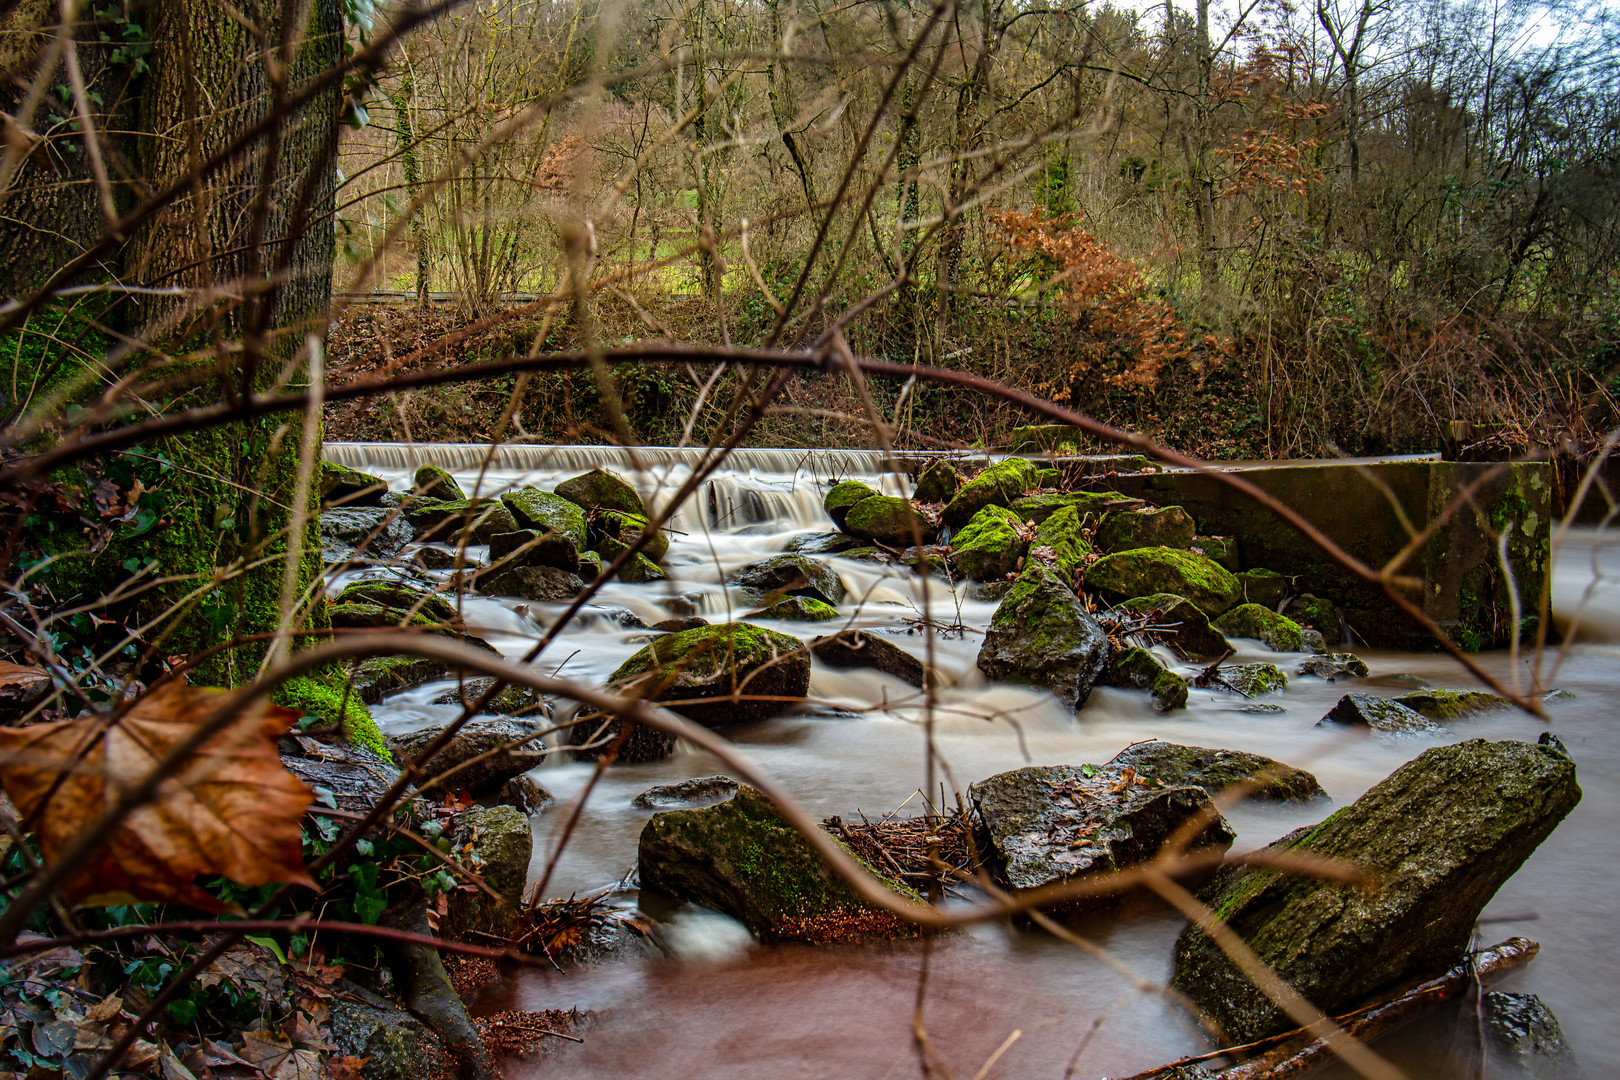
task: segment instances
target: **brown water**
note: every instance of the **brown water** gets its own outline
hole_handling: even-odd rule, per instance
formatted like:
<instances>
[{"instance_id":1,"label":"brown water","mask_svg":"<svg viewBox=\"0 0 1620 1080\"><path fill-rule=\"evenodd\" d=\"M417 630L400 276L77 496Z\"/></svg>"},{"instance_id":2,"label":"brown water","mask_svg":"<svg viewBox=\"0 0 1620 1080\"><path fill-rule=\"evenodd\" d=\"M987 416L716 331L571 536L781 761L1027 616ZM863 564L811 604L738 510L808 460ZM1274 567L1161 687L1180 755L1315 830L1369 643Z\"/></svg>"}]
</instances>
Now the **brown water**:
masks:
<instances>
[{"instance_id":1,"label":"brown water","mask_svg":"<svg viewBox=\"0 0 1620 1080\"><path fill-rule=\"evenodd\" d=\"M580 1007L597 1013L581 1044L564 1043L540 1064L513 1063L513 1077L899 1077L919 1074L911 1024L926 956L922 945L854 949L757 946L728 918L686 909L667 926L673 957L628 959L565 972L529 970L479 1005L482 1009ZM922 1012L933 1048L955 1077L971 1078L1011 1039L985 1077L1123 1076L1208 1047L1188 1018L1138 981L1163 986L1181 918L1146 898L1075 924L1131 973L1129 977L1044 934L998 926L978 927L933 945ZM1501 987L1539 994L1552 1007L1588 1076L1609 1075L1602 1062L1620 1060L1620 1028L1604 992L1620 966L1620 943L1610 929L1620 877L1620 740L1611 729L1620 662L1620 600L1604 573L1620 578L1620 559L1579 533L1559 551L1555 600L1561 613L1581 610L1586 640L1568 650L1542 680L1578 695L1550 706L1551 724L1579 765L1584 801L1485 910L1478 936L1488 944L1520 933L1543 943L1540 957ZM1301 676L1269 701L1287 710L1277 716L1239 713L1231 696L1196 690L1185 713L1154 715L1142 694L1101 689L1078 718L1063 712L1049 696L986 683L973 664L978 644L971 632L962 640L936 640L936 662L952 681L936 703L937 777L952 789L1021 764L1099 762L1146 736L1260 752L1314 771L1340 807L1435 741L1395 742L1313 726L1341 694L1353 689L1398 694L1417 679L1434 686L1470 686L1454 663L1435 655L1364 652L1372 679L1335 685ZM613 621L617 609L654 621L676 593L714 620L747 607L720 584L725 571L780 549L793 532L828 527L801 459L790 474L777 459L744 460L675 523L687 532L671 548L672 584L608 587L587 619L544 657L546 669L598 682L645 639ZM857 714L788 716L727 734L819 816L887 813L923 783L925 738L913 689L883 675L815 668L811 696ZM685 749L669 761L611 769L565 850L556 852L560 828L591 771L578 763L549 766L534 774L559 800L536 818L535 874L555 857L551 894L581 893L615 882L630 868L646 813L630 803L650 785L722 771L706 754ZM981 628L993 609L861 563L833 560L851 590L850 619L922 654L904 619L923 606ZM1498 1076L1496 1064L1478 1060L1476 1023L1466 1009L1432 1014L1378 1044L1413 1077ZM521 652L556 610L489 599L470 604L468 617L500 632L492 640L510 655ZM1229 813L1241 849L1258 847L1331 808L1240 806ZM1529 716L1499 714L1454 723L1447 738L1535 739L1545 726ZM405 729L446 715L429 686L394 698L381 716L387 729ZM567 473L527 459L485 477L485 484L554 483ZM401 479L409 462L358 449L342 460ZM649 496L684 475L684 465L666 461L635 475ZM1501 652L1481 658L1500 678L1526 677L1529 667ZM1257 650L1237 658L1276 661L1292 673L1295 659Z\"/></svg>"}]
</instances>

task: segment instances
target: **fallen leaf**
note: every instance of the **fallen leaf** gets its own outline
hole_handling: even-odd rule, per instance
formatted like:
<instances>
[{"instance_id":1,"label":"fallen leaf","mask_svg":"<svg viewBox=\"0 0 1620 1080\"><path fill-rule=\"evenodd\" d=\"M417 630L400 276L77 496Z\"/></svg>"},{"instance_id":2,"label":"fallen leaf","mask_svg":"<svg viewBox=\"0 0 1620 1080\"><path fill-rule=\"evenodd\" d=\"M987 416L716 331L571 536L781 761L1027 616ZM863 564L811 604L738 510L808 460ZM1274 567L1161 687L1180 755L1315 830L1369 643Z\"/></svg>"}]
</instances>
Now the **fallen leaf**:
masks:
<instances>
[{"instance_id":1,"label":"fallen leaf","mask_svg":"<svg viewBox=\"0 0 1620 1080\"><path fill-rule=\"evenodd\" d=\"M245 1031L241 1056L260 1070L270 1080L321 1080L322 1072L319 1054L312 1050L297 1048L282 1033L271 1031Z\"/></svg>"},{"instance_id":2,"label":"fallen leaf","mask_svg":"<svg viewBox=\"0 0 1620 1080\"><path fill-rule=\"evenodd\" d=\"M51 690L52 682L49 672L42 668L0 661L0 702L25 705L31 705L45 696Z\"/></svg>"},{"instance_id":3,"label":"fallen leaf","mask_svg":"<svg viewBox=\"0 0 1620 1080\"><path fill-rule=\"evenodd\" d=\"M211 963L207 969L198 976L198 984L204 988L224 982L237 992L250 991L256 993L263 1008L279 1004L286 995L285 977L279 964L266 948L254 945L239 944L229 949Z\"/></svg>"},{"instance_id":4,"label":"fallen leaf","mask_svg":"<svg viewBox=\"0 0 1620 1080\"><path fill-rule=\"evenodd\" d=\"M192 884L199 875L223 875L249 887L276 882L312 884L301 858L300 818L311 801L311 790L284 769L276 741L299 716L294 710L261 704L244 711L203 742L191 760L161 782L153 798L127 816L98 851L92 853L62 884L68 902L125 903L135 900L177 901L214 912L224 905ZM124 790L139 783L218 706L223 692L166 684L142 699L110 728L102 717L0 730L0 783L25 819L35 822L34 834L49 863L98 821Z\"/></svg>"},{"instance_id":5,"label":"fallen leaf","mask_svg":"<svg viewBox=\"0 0 1620 1080\"><path fill-rule=\"evenodd\" d=\"M361 1070L370 1059L369 1057L344 1056L329 1059L326 1064L327 1074L330 1080L361 1080Z\"/></svg>"}]
</instances>

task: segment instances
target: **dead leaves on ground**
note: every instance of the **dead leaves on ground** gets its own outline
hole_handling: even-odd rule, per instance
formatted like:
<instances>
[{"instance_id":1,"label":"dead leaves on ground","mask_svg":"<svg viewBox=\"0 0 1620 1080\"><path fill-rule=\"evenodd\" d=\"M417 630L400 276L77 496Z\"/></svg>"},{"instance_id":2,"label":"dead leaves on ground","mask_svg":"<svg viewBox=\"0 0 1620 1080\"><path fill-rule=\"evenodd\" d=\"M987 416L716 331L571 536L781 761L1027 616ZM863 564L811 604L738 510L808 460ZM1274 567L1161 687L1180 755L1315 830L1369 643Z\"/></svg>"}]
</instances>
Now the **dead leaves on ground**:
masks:
<instances>
[{"instance_id":1,"label":"dead leaves on ground","mask_svg":"<svg viewBox=\"0 0 1620 1080\"><path fill-rule=\"evenodd\" d=\"M275 742L299 716L294 711L260 703L237 715L203 742L191 759L159 785L154 797L129 814L106 842L62 883L67 901L97 904L175 900L206 911L222 910L221 903L193 884L200 875L223 875L249 887L283 881L312 885L301 858L300 818L312 799L311 790L284 769ZM221 705L223 692L170 684L153 691L110 726L102 717L0 730L0 783L32 830L48 863L53 863L129 789L139 783Z\"/></svg>"}]
</instances>

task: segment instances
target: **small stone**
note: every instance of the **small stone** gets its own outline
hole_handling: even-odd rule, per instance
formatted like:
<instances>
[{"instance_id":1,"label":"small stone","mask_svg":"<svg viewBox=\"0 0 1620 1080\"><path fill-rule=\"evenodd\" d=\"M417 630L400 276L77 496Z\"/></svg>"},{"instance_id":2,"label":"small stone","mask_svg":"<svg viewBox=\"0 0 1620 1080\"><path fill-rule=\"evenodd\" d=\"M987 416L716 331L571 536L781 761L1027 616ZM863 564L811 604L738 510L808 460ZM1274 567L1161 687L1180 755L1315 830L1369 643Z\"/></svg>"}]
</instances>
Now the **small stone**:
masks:
<instances>
[{"instance_id":1,"label":"small stone","mask_svg":"<svg viewBox=\"0 0 1620 1080\"><path fill-rule=\"evenodd\" d=\"M851 628L835 635L812 638L810 645L815 658L831 667L842 668L862 667L874 669L902 680L915 687L922 688L925 682L926 670L923 661L880 636Z\"/></svg>"},{"instance_id":2,"label":"small stone","mask_svg":"<svg viewBox=\"0 0 1620 1080\"><path fill-rule=\"evenodd\" d=\"M1489 712L1511 710L1515 706L1510 701L1495 694L1481 691L1465 691L1434 689L1423 689L1404 694L1394 700L1435 722L1454 720Z\"/></svg>"},{"instance_id":3,"label":"small stone","mask_svg":"<svg viewBox=\"0 0 1620 1080\"><path fill-rule=\"evenodd\" d=\"M424 498L452 501L465 500L467 497L460 485L448 471L436 465L424 464L416 470L413 479L413 493Z\"/></svg>"},{"instance_id":4,"label":"small stone","mask_svg":"<svg viewBox=\"0 0 1620 1080\"><path fill-rule=\"evenodd\" d=\"M1572 1051L1564 1037L1560 1024L1548 1006L1537 995L1497 991L1485 993L1481 1002L1486 1030L1498 1051L1506 1055L1523 1075L1542 1080L1572 1078L1580 1074Z\"/></svg>"},{"instance_id":5,"label":"small stone","mask_svg":"<svg viewBox=\"0 0 1620 1080\"><path fill-rule=\"evenodd\" d=\"M1398 736L1442 734L1445 730L1433 721L1397 701L1372 695L1355 693L1346 695L1318 722L1318 726L1337 724L1367 727L1383 734Z\"/></svg>"},{"instance_id":6,"label":"small stone","mask_svg":"<svg viewBox=\"0 0 1620 1080\"><path fill-rule=\"evenodd\" d=\"M1369 674L1369 670L1365 662L1353 653L1329 653L1331 654L1314 655L1302 661L1298 669L1299 674L1328 679L1351 678L1366 678Z\"/></svg>"},{"instance_id":7,"label":"small stone","mask_svg":"<svg viewBox=\"0 0 1620 1080\"><path fill-rule=\"evenodd\" d=\"M1095 524L1100 515L1112 508L1139 504L1139 500L1124 499L1115 493L1080 492L1076 493L1042 493L1023 496L1012 501L1010 508L1021 520L1038 525L1060 511L1073 508L1083 524Z\"/></svg>"},{"instance_id":8,"label":"small stone","mask_svg":"<svg viewBox=\"0 0 1620 1080\"><path fill-rule=\"evenodd\" d=\"M464 554L458 556L456 552L430 546L423 546L412 554L411 562L422 569L431 570L447 570L476 565L476 561Z\"/></svg>"},{"instance_id":9,"label":"small stone","mask_svg":"<svg viewBox=\"0 0 1620 1080\"><path fill-rule=\"evenodd\" d=\"M556 533L541 534L524 528L515 532L495 534L490 541L490 558L492 563L504 561L508 565L537 566L549 566L576 574L580 563L578 551L570 540Z\"/></svg>"},{"instance_id":10,"label":"small stone","mask_svg":"<svg viewBox=\"0 0 1620 1080\"><path fill-rule=\"evenodd\" d=\"M382 560L390 559L399 554L414 535L411 526L397 511L380 507L343 507L322 509L320 516L320 531L324 558L330 562L342 561L356 556Z\"/></svg>"},{"instance_id":11,"label":"small stone","mask_svg":"<svg viewBox=\"0 0 1620 1080\"><path fill-rule=\"evenodd\" d=\"M419 586L395 579L373 579L352 582L344 587L331 604L340 605L363 603L378 605L387 609L393 615L392 622L414 621L413 617L418 615L429 621L448 624L459 621L458 612L450 600L435 591L425 582Z\"/></svg>"},{"instance_id":12,"label":"small stone","mask_svg":"<svg viewBox=\"0 0 1620 1080\"><path fill-rule=\"evenodd\" d=\"M1072 506L1062 508L1037 526L1029 555L1045 560L1049 558L1064 581L1072 581L1084 562L1084 557L1092 553L1092 547L1083 535L1083 525L1079 511Z\"/></svg>"},{"instance_id":13,"label":"small stone","mask_svg":"<svg viewBox=\"0 0 1620 1080\"><path fill-rule=\"evenodd\" d=\"M809 555L816 554L834 554L841 553L861 545L860 539L841 532L815 532L796 534L788 540L783 549L784 553Z\"/></svg>"},{"instance_id":14,"label":"small stone","mask_svg":"<svg viewBox=\"0 0 1620 1080\"><path fill-rule=\"evenodd\" d=\"M777 601L762 609L745 614L744 619L767 619L784 621L815 622L833 621L842 617L836 608L812 597L790 596Z\"/></svg>"},{"instance_id":15,"label":"small stone","mask_svg":"<svg viewBox=\"0 0 1620 1080\"><path fill-rule=\"evenodd\" d=\"M610 472L597 468L559 483L555 494L587 510L614 510L647 518L647 508L635 488L622 478Z\"/></svg>"},{"instance_id":16,"label":"small stone","mask_svg":"<svg viewBox=\"0 0 1620 1080\"><path fill-rule=\"evenodd\" d=\"M523 774L510 779L485 800L489 804L510 806L525 814L537 813L554 800L552 795L528 774Z\"/></svg>"},{"instance_id":17,"label":"small stone","mask_svg":"<svg viewBox=\"0 0 1620 1080\"><path fill-rule=\"evenodd\" d=\"M737 792L738 782L728 776L716 775L685 780L674 784L654 786L639 794L632 802L638 808L655 810L688 809L714 805L731 798Z\"/></svg>"},{"instance_id":18,"label":"small stone","mask_svg":"<svg viewBox=\"0 0 1620 1080\"><path fill-rule=\"evenodd\" d=\"M1152 704L1155 711L1164 712L1187 707L1188 687L1184 677L1168 669L1149 650L1133 647L1123 651L1112 663L1108 678L1110 685L1124 688L1149 691Z\"/></svg>"},{"instance_id":19,"label":"small stone","mask_svg":"<svg viewBox=\"0 0 1620 1080\"><path fill-rule=\"evenodd\" d=\"M712 727L764 720L785 710L807 693L811 663L809 652L797 638L739 621L702 627L659 637L626 660L610 677L609 683L619 692L635 692L656 701L679 701L671 709L701 724ZM746 699L731 700L734 693Z\"/></svg>"},{"instance_id":20,"label":"small stone","mask_svg":"<svg viewBox=\"0 0 1620 1080\"><path fill-rule=\"evenodd\" d=\"M490 594L540 602L558 602L572 599L585 589L585 583L581 578L564 570L546 566L512 566L508 565L481 573L477 579L477 585L480 591Z\"/></svg>"},{"instance_id":21,"label":"small stone","mask_svg":"<svg viewBox=\"0 0 1620 1080\"><path fill-rule=\"evenodd\" d=\"M697 616L686 616L684 617L674 617L654 623L649 629L664 632L673 633L710 625L707 619Z\"/></svg>"},{"instance_id":22,"label":"small stone","mask_svg":"<svg viewBox=\"0 0 1620 1080\"><path fill-rule=\"evenodd\" d=\"M644 554L637 552L618 571L618 578L621 582L629 584L644 584L668 579L664 570Z\"/></svg>"},{"instance_id":23,"label":"small stone","mask_svg":"<svg viewBox=\"0 0 1620 1080\"><path fill-rule=\"evenodd\" d=\"M1324 654L1328 652L1326 640L1322 633L1312 628L1301 628L1301 641L1303 650L1315 654Z\"/></svg>"},{"instance_id":24,"label":"small stone","mask_svg":"<svg viewBox=\"0 0 1620 1080\"><path fill-rule=\"evenodd\" d=\"M606 560L613 560L623 551L646 539L639 552L655 563L661 562L667 552L670 543L668 535L661 530L650 530L649 520L643 516L616 511L599 511L591 517L591 535L595 538L594 549Z\"/></svg>"}]
</instances>

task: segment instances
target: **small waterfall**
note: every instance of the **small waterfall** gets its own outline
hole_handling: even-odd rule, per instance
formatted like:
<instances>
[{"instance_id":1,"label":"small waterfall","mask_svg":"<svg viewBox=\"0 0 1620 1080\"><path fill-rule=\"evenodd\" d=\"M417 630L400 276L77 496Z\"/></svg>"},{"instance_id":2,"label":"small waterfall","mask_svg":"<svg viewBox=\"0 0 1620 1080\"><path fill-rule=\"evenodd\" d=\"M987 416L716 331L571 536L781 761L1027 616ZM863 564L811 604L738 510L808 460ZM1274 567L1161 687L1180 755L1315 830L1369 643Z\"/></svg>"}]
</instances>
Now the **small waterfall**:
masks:
<instances>
[{"instance_id":1,"label":"small waterfall","mask_svg":"<svg viewBox=\"0 0 1620 1080\"><path fill-rule=\"evenodd\" d=\"M322 452L326 461L359 469L412 470L428 462L453 471L476 470L488 463L489 470L577 473L595 467L619 471L650 471L673 466L697 467L709 451L701 447L637 447L503 443L492 450L488 444L442 443L326 443ZM872 477L884 473L883 456L879 451L811 448L739 448L729 454L727 470L779 474L807 474L816 478ZM919 468L935 455L896 454L899 468L909 471Z\"/></svg>"}]
</instances>

